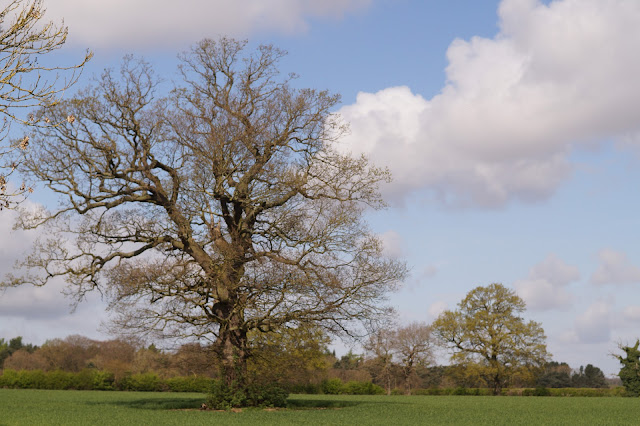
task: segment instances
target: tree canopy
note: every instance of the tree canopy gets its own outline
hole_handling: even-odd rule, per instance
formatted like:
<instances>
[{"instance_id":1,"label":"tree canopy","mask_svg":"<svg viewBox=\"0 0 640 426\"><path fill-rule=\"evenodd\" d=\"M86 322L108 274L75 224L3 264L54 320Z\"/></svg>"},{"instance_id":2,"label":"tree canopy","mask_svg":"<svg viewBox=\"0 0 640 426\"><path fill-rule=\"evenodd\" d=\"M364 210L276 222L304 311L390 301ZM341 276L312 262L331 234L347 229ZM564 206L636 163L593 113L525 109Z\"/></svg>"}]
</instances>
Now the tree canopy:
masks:
<instances>
[{"instance_id":1,"label":"tree canopy","mask_svg":"<svg viewBox=\"0 0 640 426\"><path fill-rule=\"evenodd\" d=\"M448 348L452 351L452 361L458 364L466 365L469 372L476 371L493 389L495 394L499 394L502 387L508 385L508 381L516 374L528 374L534 369L542 367L550 356L547 352L545 342L546 338L540 324L532 321L526 322L520 315L525 309L525 302L512 291L501 284L492 284L486 287L478 287L471 291L459 304L459 309L455 311L444 311L433 324L433 333Z\"/></svg>"},{"instance_id":2,"label":"tree canopy","mask_svg":"<svg viewBox=\"0 0 640 426\"><path fill-rule=\"evenodd\" d=\"M633 396L640 396L640 352L639 348L640 344L640 340L637 340L635 346L622 346L619 348L625 352L625 356L615 355L622 365L619 376L623 384L628 395Z\"/></svg>"},{"instance_id":3,"label":"tree canopy","mask_svg":"<svg viewBox=\"0 0 640 426\"><path fill-rule=\"evenodd\" d=\"M332 112L340 98L325 91L292 88L291 77L280 77L278 63L285 53L269 45L247 53L246 42L226 39L203 40L182 56L181 81L167 97L158 95L159 80L147 62L126 58L119 72L108 71L93 85L69 100L41 109L35 118L60 122L59 126L36 129L35 148L27 154L23 171L62 196L59 210L22 214L19 225L25 228L46 227L50 239L40 241L22 265L31 269L29 274L9 277L8 285L32 284L44 285L54 277L64 276L79 299L88 291L98 289L110 298L117 328L134 333L153 333L165 337L195 337L214 341L227 383L243 383L246 368L248 332L269 332L310 322L334 333L353 333L358 322L376 320L387 313L386 296L406 275L404 263L383 257L381 241L369 230L362 216L365 209L385 207L377 186L390 178L388 171L372 166L365 157L354 158L335 148L345 128Z\"/></svg>"}]
</instances>

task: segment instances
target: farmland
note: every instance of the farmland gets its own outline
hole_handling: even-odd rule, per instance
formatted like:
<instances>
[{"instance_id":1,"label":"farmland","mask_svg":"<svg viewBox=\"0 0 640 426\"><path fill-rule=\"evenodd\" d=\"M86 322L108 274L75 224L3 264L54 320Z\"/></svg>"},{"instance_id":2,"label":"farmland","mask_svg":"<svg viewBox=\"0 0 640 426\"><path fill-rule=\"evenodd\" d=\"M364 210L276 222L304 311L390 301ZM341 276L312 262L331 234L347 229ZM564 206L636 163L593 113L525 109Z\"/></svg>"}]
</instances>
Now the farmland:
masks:
<instances>
[{"instance_id":1,"label":"farmland","mask_svg":"<svg viewBox=\"0 0 640 426\"><path fill-rule=\"evenodd\" d=\"M204 400L203 394L78 391L18 390L0 389L0 425L77 425L94 424L181 425L218 424L227 425L250 424L272 425L295 424L399 424L482 424L503 425L532 424L636 424L640 414L640 405L636 398L528 397L432 396L360 396L294 395L289 398L289 409L275 410L246 409L239 412L223 412L201 411L197 409Z\"/></svg>"}]
</instances>

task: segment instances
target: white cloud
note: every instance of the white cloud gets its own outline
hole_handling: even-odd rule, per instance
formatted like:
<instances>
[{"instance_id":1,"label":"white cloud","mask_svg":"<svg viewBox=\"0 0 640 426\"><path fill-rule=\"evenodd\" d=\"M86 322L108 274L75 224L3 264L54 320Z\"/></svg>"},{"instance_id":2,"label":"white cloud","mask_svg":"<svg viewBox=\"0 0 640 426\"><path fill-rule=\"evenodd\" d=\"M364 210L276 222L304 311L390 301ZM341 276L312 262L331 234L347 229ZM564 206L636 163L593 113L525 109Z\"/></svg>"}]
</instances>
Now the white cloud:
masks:
<instances>
[{"instance_id":1,"label":"white cloud","mask_svg":"<svg viewBox=\"0 0 640 426\"><path fill-rule=\"evenodd\" d=\"M438 268L435 264L431 264L422 268L419 277L419 279L429 279L435 276L438 272Z\"/></svg>"},{"instance_id":2,"label":"white cloud","mask_svg":"<svg viewBox=\"0 0 640 426\"><path fill-rule=\"evenodd\" d=\"M14 288L0 288L0 337L9 338L21 335L28 342L40 343L53 336L62 337L76 333L95 337L100 335L97 330L100 323L106 319L105 305L98 295L90 295L89 300L81 303L75 312L72 312L72 300L64 296L62 292L66 285L62 279L56 279L45 286L39 287L24 285ZM29 231L11 230L17 214L13 211L3 210L0 214L0 281L4 279L6 274L12 272L15 260L29 252L33 243L41 231ZM28 209L40 208L40 206L27 200L21 207Z\"/></svg>"},{"instance_id":3,"label":"white cloud","mask_svg":"<svg viewBox=\"0 0 640 426\"><path fill-rule=\"evenodd\" d=\"M610 341L611 329L611 307L609 303L599 301L594 303L581 315L576 318L574 326L577 337L581 343L598 343Z\"/></svg>"},{"instance_id":4,"label":"white cloud","mask_svg":"<svg viewBox=\"0 0 640 426\"><path fill-rule=\"evenodd\" d=\"M28 285L24 285L16 288L8 288L0 291L0 317L16 317L26 319L57 319L69 314L71 307L71 299L66 298L62 293L65 286L64 282L58 281L50 283L42 287L36 287Z\"/></svg>"},{"instance_id":5,"label":"white cloud","mask_svg":"<svg viewBox=\"0 0 640 426\"><path fill-rule=\"evenodd\" d=\"M579 279L580 277L580 273L577 267L568 265L554 254L549 254L543 261L531 268L529 276L533 279L544 279L557 286L563 286Z\"/></svg>"},{"instance_id":6,"label":"white cloud","mask_svg":"<svg viewBox=\"0 0 640 426\"><path fill-rule=\"evenodd\" d=\"M442 301L437 301L439 302L432 303L429 307L427 311L430 317L435 319L436 318L441 314L448 309L448 305L446 302Z\"/></svg>"},{"instance_id":7,"label":"white cloud","mask_svg":"<svg viewBox=\"0 0 640 426\"><path fill-rule=\"evenodd\" d=\"M640 283L640 268L632 264L625 253L620 252L609 249L603 249L598 253L599 265L597 269L590 278L591 283L600 285L609 284L617 284Z\"/></svg>"},{"instance_id":8,"label":"white cloud","mask_svg":"<svg viewBox=\"0 0 640 426\"><path fill-rule=\"evenodd\" d=\"M185 43L193 43L205 37L216 37L220 35L243 37L256 32L270 31L287 34L305 31L309 27L308 18L319 17L339 18L346 13L366 8L372 0L234 0L183 0L179 2L164 0L112 0L105 2L78 0L58 0L48 3L47 18L58 22L62 17L70 29L70 43L93 47L122 47L126 48L179 46Z\"/></svg>"},{"instance_id":9,"label":"white cloud","mask_svg":"<svg viewBox=\"0 0 640 426\"><path fill-rule=\"evenodd\" d=\"M397 232L392 230L389 230L379 235L379 237L383 244L383 251L386 256L393 258L398 258L403 257L405 252L404 247L404 242L401 236Z\"/></svg>"},{"instance_id":10,"label":"white cloud","mask_svg":"<svg viewBox=\"0 0 640 426\"><path fill-rule=\"evenodd\" d=\"M498 206L515 199L533 201L549 197L572 172L568 157L575 148L604 139L621 138L640 131L640 56L633 54L640 46L640 2L633 0L606 1L598 0L558 0L546 5L534 0L504 0L499 7L501 32L492 39L475 37L468 41L455 40L448 49L447 82L438 95L427 100L405 87L391 87L375 93L360 93L355 104L343 107L340 112L351 125L352 133L345 140L344 149L369 154L376 163L388 166L394 174L394 183L385 190L389 198L398 200L415 190L427 189L446 205Z\"/></svg>"},{"instance_id":11,"label":"white cloud","mask_svg":"<svg viewBox=\"0 0 640 426\"><path fill-rule=\"evenodd\" d=\"M640 322L640 306L627 306L623 311L622 315L624 320L632 322Z\"/></svg>"},{"instance_id":12,"label":"white cloud","mask_svg":"<svg viewBox=\"0 0 640 426\"><path fill-rule=\"evenodd\" d=\"M548 281L543 279L538 280L526 279L513 282L518 294L526 303L527 308L532 310L541 311L555 309L566 309L570 304L573 299L571 295L563 288L556 287Z\"/></svg>"},{"instance_id":13,"label":"white cloud","mask_svg":"<svg viewBox=\"0 0 640 426\"><path fill-rule=\"evenodd\" d=\"M580 278L580 274L578 268L567 264L553 254L549 254L543 261L531 268L529 275L526 279L515 281L514 285L520 297L524 299L529 309L541 311L559 308L560 309L568 307L573 299L564 287Z\"/></svg>"}]
</instances>

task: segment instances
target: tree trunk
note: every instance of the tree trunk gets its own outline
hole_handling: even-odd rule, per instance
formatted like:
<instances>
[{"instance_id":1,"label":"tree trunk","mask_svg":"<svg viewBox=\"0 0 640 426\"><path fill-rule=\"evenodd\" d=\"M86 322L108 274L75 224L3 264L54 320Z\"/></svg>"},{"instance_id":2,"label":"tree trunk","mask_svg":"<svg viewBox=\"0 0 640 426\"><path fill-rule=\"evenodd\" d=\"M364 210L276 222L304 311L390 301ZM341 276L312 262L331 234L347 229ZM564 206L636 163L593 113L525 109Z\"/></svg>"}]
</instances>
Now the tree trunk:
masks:
<instances>
[{"instance_id":1,"label":"tree trunk","mask_svg":"<svg viewBox=\"0 0 640 426\"><path fill-rule=\"evenodd\" d=\"M499 374L496 374L493 379L493 395L500 395L501 393L501 378Z\"/></svg>"},{"instance_id":2,"label":"tree trunk","mask_svg":"<svg viewBox=\"0 0 640 426\"><path fill-rule=\"evenodd\" d=\"M243 388L246 386L247 360L248 353L247 348L247 333L243 326L242 316L236 312L229 309L228 321L220 325L219 335L216 344L216 350L220 365L220 377L228 387Z\"/></svg>"}]
</instances>

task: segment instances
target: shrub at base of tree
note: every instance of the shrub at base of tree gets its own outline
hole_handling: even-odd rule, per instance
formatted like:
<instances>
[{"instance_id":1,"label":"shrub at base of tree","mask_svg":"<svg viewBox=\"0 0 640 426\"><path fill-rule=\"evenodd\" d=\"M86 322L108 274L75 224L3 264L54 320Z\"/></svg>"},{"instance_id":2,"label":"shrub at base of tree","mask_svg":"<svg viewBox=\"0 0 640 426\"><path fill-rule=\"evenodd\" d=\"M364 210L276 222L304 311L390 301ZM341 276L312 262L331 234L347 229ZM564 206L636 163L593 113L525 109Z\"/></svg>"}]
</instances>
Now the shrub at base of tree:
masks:
<instances>
[{"instance_id":1,"label":"shrub at base of tree","mask_svg":"<svg viewBox=\"0 0 640 426\"><path fill-rule=\"evenodd\" d=\"M279 386L274 384L262 385L253 383L247 386L228 386L222 381L218 380L214 380L213 385L207 399L207 407L216 410L227 410L239 407L270 407L274 408L281 407L286 407L286 402L289 395L288 391Z\"/></svg>"}]
</instances>

